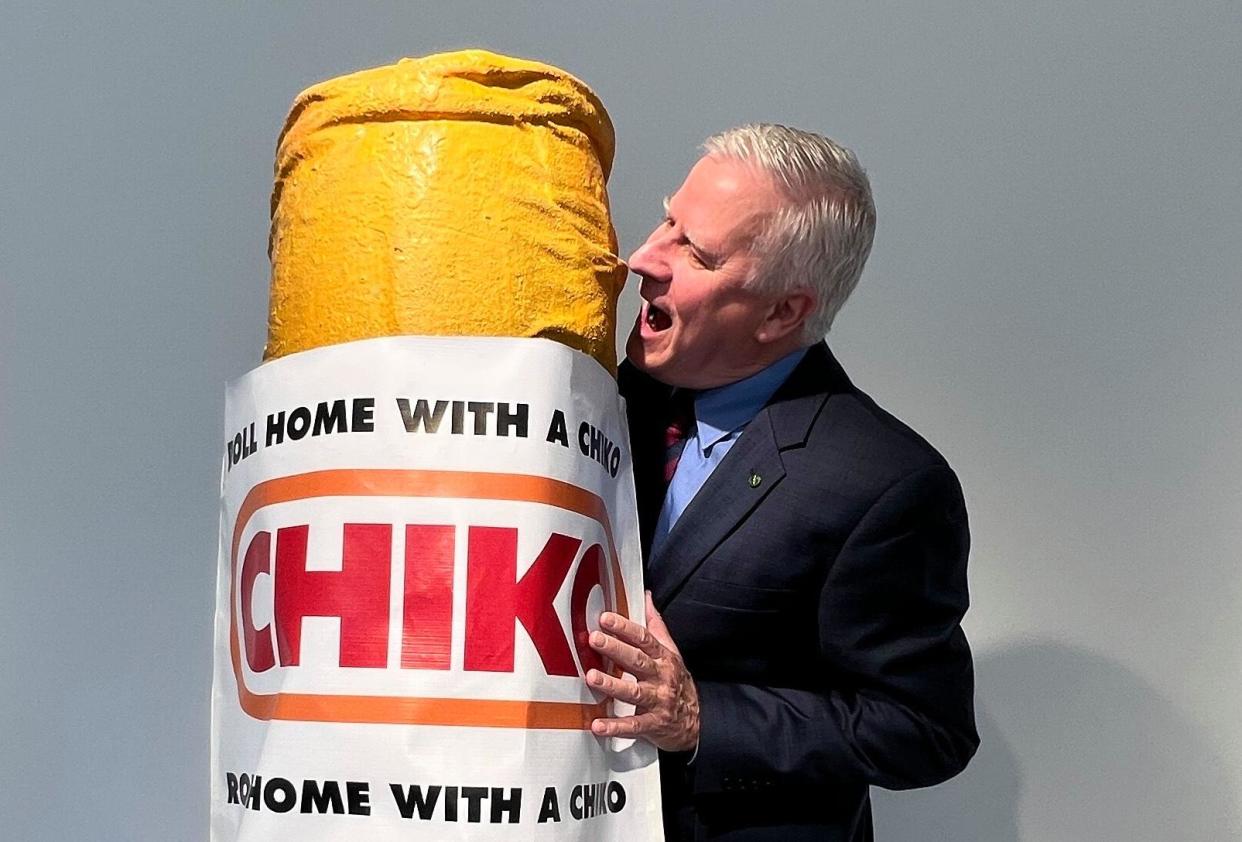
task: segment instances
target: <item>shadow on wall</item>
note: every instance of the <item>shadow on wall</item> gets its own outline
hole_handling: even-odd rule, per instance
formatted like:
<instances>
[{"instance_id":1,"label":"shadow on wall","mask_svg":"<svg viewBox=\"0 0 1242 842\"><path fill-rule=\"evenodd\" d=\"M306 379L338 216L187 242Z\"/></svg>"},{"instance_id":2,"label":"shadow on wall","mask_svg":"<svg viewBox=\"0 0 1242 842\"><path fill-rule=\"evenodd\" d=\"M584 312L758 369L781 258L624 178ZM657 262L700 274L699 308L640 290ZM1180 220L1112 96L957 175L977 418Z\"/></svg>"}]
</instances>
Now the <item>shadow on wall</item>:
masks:
<instances>
[{"instance_id":1,"label":"shadow on wall","mask_svg":"<svg viewBox=\"0 0 1242 842\"><path fill-rule=\"evenodd\" d=\"M1240 838L1234 786L1228 767L1208 733L1187 718L1140 677L1121 664L1092 653L1056 644L1026 644L985 655L977 661L977 717L982 744L969 768L954 780L933 789L896 793L873 790L877 839L886 842L1159 842Z\"/></svg>"}]
</instances>

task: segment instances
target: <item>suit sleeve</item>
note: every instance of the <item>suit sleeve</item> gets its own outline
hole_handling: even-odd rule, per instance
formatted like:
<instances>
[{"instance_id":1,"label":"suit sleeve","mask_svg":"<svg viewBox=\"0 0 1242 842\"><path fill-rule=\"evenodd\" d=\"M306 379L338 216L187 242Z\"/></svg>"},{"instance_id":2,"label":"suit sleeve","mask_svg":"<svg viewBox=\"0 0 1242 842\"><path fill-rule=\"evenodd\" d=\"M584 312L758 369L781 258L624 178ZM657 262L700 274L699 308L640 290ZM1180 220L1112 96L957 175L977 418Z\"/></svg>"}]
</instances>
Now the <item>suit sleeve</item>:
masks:
<instances>
[{"instance_id":1,"label":"suit sleeve","mask_svg":"<svg viewBox=\"0 0 1242 842\"><path fill-rule=\"evenodd\" d=\"M700 682L701 728L698 756L688 770L696 794L787 784L813 787L864 783L894 789L928 786L947 779L963 769L979 744L973 718L973 674L971 656L960 623L968 604L966 569L969 537L960 484L948 466L938 465L908 475L891 486L872 504L829 565L817 599L818 662L805 665L822 681L822 689L809 690L708 681Z\"/></svg>"}]
</instances>

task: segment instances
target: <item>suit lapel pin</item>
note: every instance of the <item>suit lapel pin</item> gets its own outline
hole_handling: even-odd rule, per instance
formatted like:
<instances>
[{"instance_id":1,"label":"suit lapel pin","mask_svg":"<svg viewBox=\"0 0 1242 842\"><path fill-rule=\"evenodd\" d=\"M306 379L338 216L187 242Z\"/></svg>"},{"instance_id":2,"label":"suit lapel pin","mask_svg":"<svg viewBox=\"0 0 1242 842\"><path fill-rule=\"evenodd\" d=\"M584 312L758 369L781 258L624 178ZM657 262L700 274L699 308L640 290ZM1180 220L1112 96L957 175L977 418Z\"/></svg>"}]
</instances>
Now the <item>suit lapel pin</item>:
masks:
<instances>
[{"instance_id":1,"label":"suit lapel pin","mask_svg":"<svg viewBox=\"0 0 1242 842\"><path fill-rule=\"evenodd\" d=\"M752 471L749 477L748 483L751 488L758 488L762 481L762 477L756 472Z\"/></svg>"}]
</instances>

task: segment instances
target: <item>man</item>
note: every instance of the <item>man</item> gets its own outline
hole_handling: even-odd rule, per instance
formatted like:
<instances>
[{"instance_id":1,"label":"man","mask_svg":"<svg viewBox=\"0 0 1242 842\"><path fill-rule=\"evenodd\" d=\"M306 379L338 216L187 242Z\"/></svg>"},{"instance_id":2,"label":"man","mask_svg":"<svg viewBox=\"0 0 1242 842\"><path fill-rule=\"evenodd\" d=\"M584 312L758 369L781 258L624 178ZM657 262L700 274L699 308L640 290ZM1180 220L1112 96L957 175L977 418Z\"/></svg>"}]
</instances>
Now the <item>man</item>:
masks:
<instances>
[{"instance_id":1,"label":"man","mask_svg":"<svg viewBox=\"0 0 1242 842\"><path fill-rule=\"evenodd\" d=\"M666 202L666 218L629 260L641 280L642 309L629 340L620 382L627 399L648 585L647 631L615 614L604 613L590 644L634 677L619 679L592 669L586 679L595 690L638 707L634 715L596 719L591 728L598 736L641 736L660 747L666 832L672 840L871 840L869 784L896 789L932 785L960 772L975 750L972 663L960 622L966 608L967 522L956 476L931 446L853 386L821 339L863 270L876 220L868 180L852 153L821 136L780 126L756 124L713 136L681 188Z\"/></svg>"}]
</instances>

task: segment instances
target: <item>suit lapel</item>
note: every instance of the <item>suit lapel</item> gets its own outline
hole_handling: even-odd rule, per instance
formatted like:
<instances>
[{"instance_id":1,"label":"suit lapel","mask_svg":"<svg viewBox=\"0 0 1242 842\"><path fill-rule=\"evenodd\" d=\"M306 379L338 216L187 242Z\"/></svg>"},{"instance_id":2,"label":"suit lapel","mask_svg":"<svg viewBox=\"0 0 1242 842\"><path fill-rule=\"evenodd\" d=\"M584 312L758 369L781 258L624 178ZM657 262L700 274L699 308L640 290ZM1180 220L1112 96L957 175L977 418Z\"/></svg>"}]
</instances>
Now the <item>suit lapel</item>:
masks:
<instances>
[{"instance_id":1,"label":"suit lapel","mask_svg":"<svg viewBox=\"0 0 1242 842\"><path fill-rule=\"evenodd\" d=\"M715 469L678 520L671 532L655 550L648 565L648 584L657 608L662 609L711 552L760 502L783 478L785 473L771 425L765 411L753 421Z\"/></svg>"},{"instance_id":2,"label":"suit lapel","mask_svg":"<svg viewBox=\"0 0 1242 842\"><path fill-rule=\"evenodd\" d=\"M846 376L823 342L809 348L807 355L762 411L751 422L696 495L663 543L650 555L646 579L657 608L662 611L715 548L745 520L786 476L781 451L804 446L812 424L822 410L829 394L850 387Z\"/></svg>"}]
</instances>

